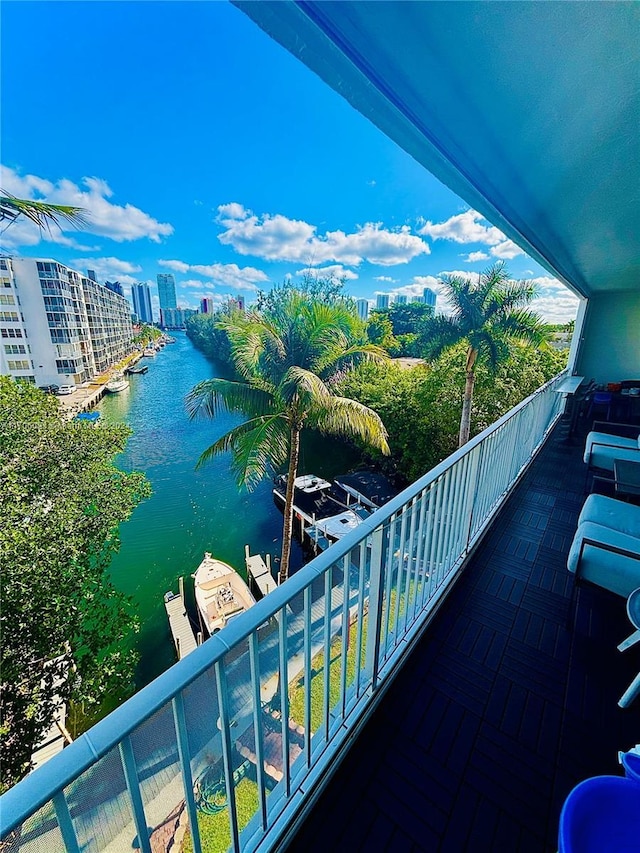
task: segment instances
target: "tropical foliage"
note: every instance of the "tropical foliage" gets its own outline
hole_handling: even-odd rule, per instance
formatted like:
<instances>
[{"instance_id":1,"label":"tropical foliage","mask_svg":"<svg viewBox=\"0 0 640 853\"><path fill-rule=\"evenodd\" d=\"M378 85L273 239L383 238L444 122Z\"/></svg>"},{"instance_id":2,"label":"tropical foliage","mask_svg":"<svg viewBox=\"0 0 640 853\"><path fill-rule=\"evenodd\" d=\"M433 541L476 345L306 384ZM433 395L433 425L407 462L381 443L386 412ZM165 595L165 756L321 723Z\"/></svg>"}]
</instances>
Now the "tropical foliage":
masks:
<instances>
[{"instance_id":1,"label":"tropical foliage","mask_svg":"<svg viewBox=\"0 0 640 853\"><path fill-rule=\"evenodd\" d=\"M456 449L460 414L460 389L465 381L465 343L460 343L431 363L405 370L396 363L381 366L377 364L362 364L340 382L339 392L356 399L378 412L388 431L391 456L385 458L363 448L371 463L382 468L389 477L401 484L411 482L424 474ZM508 360L500 365L494 373L489 366L481 364L477 367L471 423L471 436L477 434L566 367L567 353L548 348L537 349L522 345L515 345Z\"/></svg>"},{"instance_id":2,"label":"tropical foliage","mask_svg":"<svg viewBox=\"0 0 640 853\"><path fill-rule=\"evenodd\" d=\"M420 357L422 353L428 333L430 319L434 312L431 306L418 302L413 302L408 304L394 303L385 309L376 309L371 313L367 325L367 335L371 341L384 347L392 356Z\"/></svg>"},{"instance_id":3,"label":"tropical foliage","mask_svg":"<svg viewBox=\"0 0 640 853\"><path fill-rule=\"evenodd\" d=\"M116 700L130 689L135 658L125 641L136 621L128 600L114 588L107 574L112 555L119 546L118 526L151 491L142 474L120 472L113 464L113 457L123 450L130 431L124 425L95 426L66 420L57 401L31 385L0 377L0 538L0 563L2 567L1 664L3 715L1 731L3 744L2 785L11 785L28 771L33 747L52 724L55 708L54 697L84 703L87 712L107 696ZM46 663L59 657L55 666Z\"/></svg>"},{"instance_id":4,"label":"tropical foliage","mask_svg":"<svg viewBox=\"0 0 640 853\"><path fill-rule=\"evenodd\" d=\"M458 442L459 447L469 440L471 424L471 411L477 367L481 364L493 371L507 361L515 343L541 344L547 335L542 319L527 307L535 295L535 286L531 282L511 280L504 264L499 262L474 279L448 275L441 280L444 287L444 295L452 311L451 315L438 315L428 322L425 354L432 359L461 342L465 344L465 379Z\"/></svg>"},{"instance_id":5,"label":"tropical foliage","mask_svg":"<svg viewBox=\"0 0 640 853\"><path fill-rule=\"evenodd\" d=\"M350 308L340 302L324 303L292 290L276 300L270 310L231 314L218 320L219 327L228 337L232 360L239 379L212 379L199 383L188 396L187 403L191 415L203 414L212 418L222 411L241 413L246 420L223 436L202 454L199 465L220 453L231 451L238 482L251 488L268 473L287 463L288 473L280 570L280 583L288 577L293 517L293 485L297 472L301 431L308 427L321 433L359 439L384 454L388 453L385 428L375 412L358 402L335 393L335 384L353 365L368 360L384 360L384 353L374 346L354 343L354 331L359 329L359 322Z\"/></svg>"},{"instance_id":6,"label":"tropical foliage","mask_svg":"<svg viewBox=\"0 0 640 853\"><path fill-rule=\"evenodd\" d=\"M30 220L40 228L50 230L52 224L61 229L63 224L81 227L86 226L86 213L82 208L68 205L52 204L40 201L17 198L4 190L0 189L0 222L5 222L5 228L14 222L18 217L22 216Z\"/></svg>"}]
</instances>

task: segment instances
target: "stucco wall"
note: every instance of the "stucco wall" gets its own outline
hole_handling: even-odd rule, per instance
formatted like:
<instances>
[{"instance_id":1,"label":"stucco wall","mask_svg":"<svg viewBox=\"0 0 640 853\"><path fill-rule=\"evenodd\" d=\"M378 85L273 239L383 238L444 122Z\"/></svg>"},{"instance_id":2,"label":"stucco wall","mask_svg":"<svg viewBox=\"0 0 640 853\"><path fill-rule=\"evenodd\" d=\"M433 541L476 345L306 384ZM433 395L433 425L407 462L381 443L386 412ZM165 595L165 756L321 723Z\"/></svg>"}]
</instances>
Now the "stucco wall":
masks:
<instances>
[{"instance_id":1,"label":"stucco wall","mask_svg":"<svg viewBox=\"0 0 640 853\"><path fill-rule=\"evenodd\" d=\"M640 379L640 291L626 291L602 294L591 298L589 302L582 343L576 367L576 373L584 376L587 380L594 378L598 383L615 382L628 379Z\"/></svg>"}]
</instances>

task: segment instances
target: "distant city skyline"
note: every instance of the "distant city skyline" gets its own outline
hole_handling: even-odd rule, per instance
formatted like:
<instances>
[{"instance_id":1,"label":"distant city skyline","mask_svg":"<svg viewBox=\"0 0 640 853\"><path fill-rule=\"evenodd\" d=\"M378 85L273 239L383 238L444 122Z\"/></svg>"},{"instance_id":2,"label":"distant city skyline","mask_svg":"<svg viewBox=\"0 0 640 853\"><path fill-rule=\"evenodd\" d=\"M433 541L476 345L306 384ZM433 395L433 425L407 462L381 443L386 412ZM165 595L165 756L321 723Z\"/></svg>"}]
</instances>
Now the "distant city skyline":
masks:
<instances>
[{"instance_id":1,"label":"distant city skyline","mask_svg":"<svg viewBox=\"0 0 640 853\"><path fill-rule=\"evenodd\" d=\"M128 297L135 282L155 283L158 273L175 275L176 305L197 309L203 297L219 306L241 293L249 303L258 290L311 274L344 278L349 296L376 300L378 293L415 299L427 288L440 295L442 275L476 275L495 261L506 260L513 278L534 280L540 293L532 306L552 323L573 319L579 300L494 226L421 167L343 99L259 29L238 9L227 3L39 3L36 16L30 3L3 4L3 62L21 70L4 81L1 187L17 196L80 206L88 212L85 229L46 232L27 221L15 221L0 237L0 248L17 255L52 257L75 270L92 270L99 281L119 281ZM92 62L91 74L70 75L65 63L49 63L46 75L37 64L23 63L26 46L34 55L49 56L52 36L68 49L84 42L89 31L93 57L107 57L118 43L118 63ZM42 114L54 102L59 127L74 127L84 120L88 103L98 105L104 127L138 129L122 144L107 133L92 134L90 146L82 134L50 133L42 145ZM198 130L186 135L181 122L166 122L157 134L158 115L198 116ZM152 286L152 308L157 317L161 304ZM171 52L156 50L157 43L172 44ZM438 299L438 312L448 307Z\"/></svg>"}]
</instances>

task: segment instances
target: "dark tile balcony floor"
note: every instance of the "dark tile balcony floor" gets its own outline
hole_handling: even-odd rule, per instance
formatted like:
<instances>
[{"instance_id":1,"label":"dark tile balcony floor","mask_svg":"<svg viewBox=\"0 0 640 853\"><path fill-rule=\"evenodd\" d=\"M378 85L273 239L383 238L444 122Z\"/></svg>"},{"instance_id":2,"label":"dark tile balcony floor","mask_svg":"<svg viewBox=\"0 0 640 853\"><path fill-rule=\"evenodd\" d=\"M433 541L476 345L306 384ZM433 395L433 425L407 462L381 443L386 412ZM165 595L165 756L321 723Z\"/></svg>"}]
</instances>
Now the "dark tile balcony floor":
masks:
<instances>
[{"instance_id":1,"label":"dark tile balcony floor","mask_svg":"<svg viewBox=\"0 0 640 853\"><path fill-rule=\"evenodd\" d=\"M579 584L572 600L573 576L566 570L566 558L584 499L585 467L581 460L583 440L563 444L556 433L551 437L507 503L437 615L288 848L297 851L556 851L559 812L569 791L585 777L621 773L616 754L640 742L640 698L627 710L618 709L617 701L640 668L640 644L620 654L615 646L631 633L624 599L590 584Z\"/></svg>"}]
</instances>

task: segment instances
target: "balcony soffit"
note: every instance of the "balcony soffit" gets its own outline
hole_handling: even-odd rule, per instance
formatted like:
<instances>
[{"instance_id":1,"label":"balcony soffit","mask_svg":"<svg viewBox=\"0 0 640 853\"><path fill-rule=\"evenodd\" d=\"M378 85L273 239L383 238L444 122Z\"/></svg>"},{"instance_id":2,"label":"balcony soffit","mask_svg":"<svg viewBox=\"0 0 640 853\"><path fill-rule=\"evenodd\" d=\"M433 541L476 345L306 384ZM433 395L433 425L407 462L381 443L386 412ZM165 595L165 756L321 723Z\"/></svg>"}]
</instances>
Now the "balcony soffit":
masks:
<instances>
[{"instance_id":1,"label":"balcony soffit","mask_svg":"<svg viewBox=\"0 0 640 853\"><path fill-rule=\"evenodd\" d=\"M640 7L635 3L490 2L314 2L233 0L234 4L308 66L412 156L577 293L587 297L599 291L640 290Z\"/></svg>"}]
</instances>

